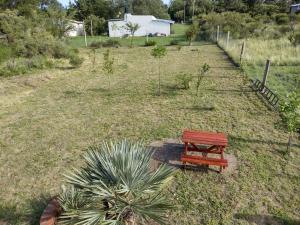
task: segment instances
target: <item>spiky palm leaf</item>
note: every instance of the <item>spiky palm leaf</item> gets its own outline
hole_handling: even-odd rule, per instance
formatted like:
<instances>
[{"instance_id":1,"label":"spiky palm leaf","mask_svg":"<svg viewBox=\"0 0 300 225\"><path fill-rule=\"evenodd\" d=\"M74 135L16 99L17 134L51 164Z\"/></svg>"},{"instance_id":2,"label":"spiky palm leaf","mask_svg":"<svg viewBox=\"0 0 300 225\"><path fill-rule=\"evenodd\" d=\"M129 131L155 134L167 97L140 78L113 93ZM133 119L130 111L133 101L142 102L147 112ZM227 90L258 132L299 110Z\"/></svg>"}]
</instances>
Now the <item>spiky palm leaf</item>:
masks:
<instances>
[{"instance_id":1,"label":"spiky palm leaf","mask_svg":"<svg viewBox=\"0 0 300 225\"><path fill-rule=\"evenodd\" d=\"M104 142L99 146L90 148L84 158L87 165L80 169L75 169L66 175L66 181L71 185L71 189L63 191L59 199L64 211L61 217L62 222L66 224L87 225L92 225L107 224L111 225L124 224L126 220L134 218L144 222L151 219L160 223L164 223L164 215L165 211L171 208L164 200L160 193L165 185L171 180L174 169L162 164L155 172L150 169L150 164L152 153L140 142L132 143L125 140L120 142Z\"/></svg>"}]
</instances>

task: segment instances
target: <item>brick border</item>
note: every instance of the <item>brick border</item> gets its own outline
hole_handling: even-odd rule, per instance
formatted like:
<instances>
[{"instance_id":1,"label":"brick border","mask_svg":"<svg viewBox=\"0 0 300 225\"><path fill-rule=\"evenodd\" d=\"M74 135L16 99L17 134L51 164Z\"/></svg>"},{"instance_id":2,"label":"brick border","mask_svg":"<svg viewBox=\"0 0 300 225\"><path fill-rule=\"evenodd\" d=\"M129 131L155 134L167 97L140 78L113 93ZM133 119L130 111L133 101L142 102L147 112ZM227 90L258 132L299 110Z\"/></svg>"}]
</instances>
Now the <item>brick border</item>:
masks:
<instances>
[{"instance_id":1,"label":"brick border","mask_svg":"<svg viewBox=\"0 0 300 225\"><path fill-rule=\"evenodd\" d=\"M62 209L57 199L58 198L53 198L49 203L43 212L43 213L40 219L40 225L55 225L57 221L59 215L61 214L62 210Z\"/></svg>"}]
</instances>

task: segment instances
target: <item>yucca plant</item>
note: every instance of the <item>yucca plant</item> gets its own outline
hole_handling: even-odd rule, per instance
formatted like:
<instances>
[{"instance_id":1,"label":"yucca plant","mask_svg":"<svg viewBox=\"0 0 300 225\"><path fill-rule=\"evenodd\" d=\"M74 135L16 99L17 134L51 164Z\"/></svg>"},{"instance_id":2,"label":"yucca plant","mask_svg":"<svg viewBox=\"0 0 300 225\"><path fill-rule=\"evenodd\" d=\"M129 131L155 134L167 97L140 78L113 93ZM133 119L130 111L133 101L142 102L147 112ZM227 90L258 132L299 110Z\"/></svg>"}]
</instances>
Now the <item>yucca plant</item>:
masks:
<instances>
[{"instance_id":1,"label":"yucca plant","mask_svg":"<svg viewBox=\"0 0 300 225\"><path fill-rule=\"evenodd\" d=\"M74 169L66 175L66 182L71 186L68 188L64 188L59 198L60 203L64 211L60 218L60 222L64 224L81 225L129 225L142 224L146 223L150 220L163 224L165 221L165 211L172 208L166 201L162 195L163 188L172 178L174 169L166 165L162 165L156 170L151 170L150 165L152 152L148 149L141 142L133 143L125 140L119 142L103 143L99 146L90 148L87 152L84 157L86 165L79 169Z\"/></svg>"}]
</instances>

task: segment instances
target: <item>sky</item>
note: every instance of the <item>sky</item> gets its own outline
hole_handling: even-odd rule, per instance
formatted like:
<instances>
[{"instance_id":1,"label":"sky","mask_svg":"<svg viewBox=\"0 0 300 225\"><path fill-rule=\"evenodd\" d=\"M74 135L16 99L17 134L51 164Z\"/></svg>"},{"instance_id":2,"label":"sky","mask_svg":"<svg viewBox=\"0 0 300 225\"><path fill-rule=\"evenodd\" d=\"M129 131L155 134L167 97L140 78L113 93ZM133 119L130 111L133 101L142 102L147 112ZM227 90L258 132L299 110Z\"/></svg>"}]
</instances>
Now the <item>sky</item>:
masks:
<instances>
[{"instance_id":1,"label":"sky","mask_svg":"<svg viewBox=\"0 0 300 225\"><path fill-rule=\"evenodd\" d=\"M67 6L69 2L69 1L73 2L73 0L57 0L60 2L65 6ZM168 4L169 2L169 0L163 0L164 3Z\"/></svg>"}]
</instances>

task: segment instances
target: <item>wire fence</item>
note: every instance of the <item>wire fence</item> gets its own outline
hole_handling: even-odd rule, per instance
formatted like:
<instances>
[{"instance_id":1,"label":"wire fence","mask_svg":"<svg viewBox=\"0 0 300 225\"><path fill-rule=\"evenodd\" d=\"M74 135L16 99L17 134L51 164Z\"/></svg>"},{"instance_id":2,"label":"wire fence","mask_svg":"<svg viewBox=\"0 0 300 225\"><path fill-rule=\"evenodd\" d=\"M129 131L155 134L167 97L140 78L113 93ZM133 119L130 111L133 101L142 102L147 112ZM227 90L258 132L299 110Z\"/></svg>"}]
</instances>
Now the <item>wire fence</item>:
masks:
<instances>
[{"instance_id":1,"label":"wire fence","mask_svg":"<svg viewBox=\"0 0 300 225\"><path fill-rule=\"evenodd\" d=\"M270 89L282 99L284 99L287 94L300 88L300 46L293 46L287 38L267 40L259 38L233 39L230 31L225 32L220 26L215 31L211 33L210 38L215 42L225 51L235 64L240 66L245 72L250 79L255 80L257 79L262 81L266 71L266 63L268 59L270 61L268 75L266 82L266 86Z\"/></svg>"}]
</instances>

